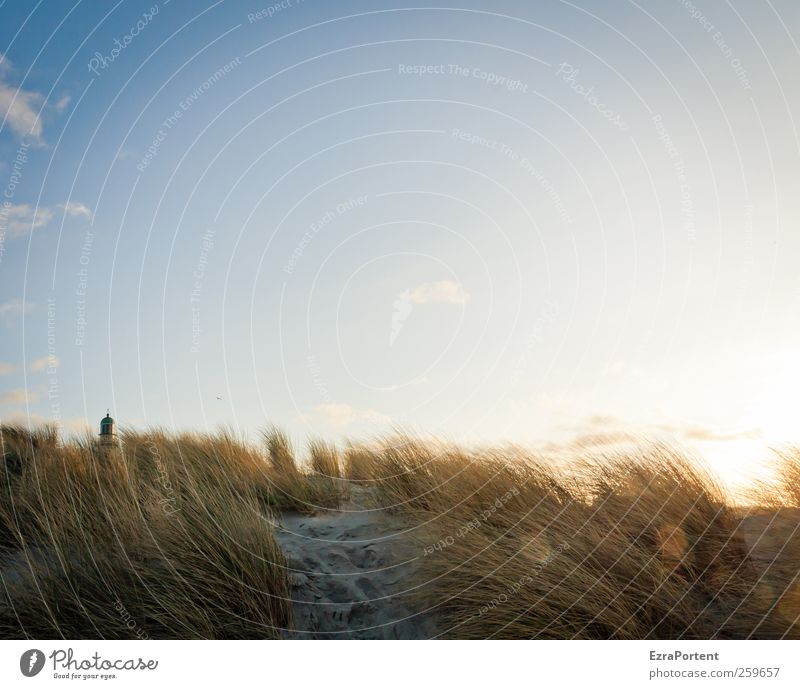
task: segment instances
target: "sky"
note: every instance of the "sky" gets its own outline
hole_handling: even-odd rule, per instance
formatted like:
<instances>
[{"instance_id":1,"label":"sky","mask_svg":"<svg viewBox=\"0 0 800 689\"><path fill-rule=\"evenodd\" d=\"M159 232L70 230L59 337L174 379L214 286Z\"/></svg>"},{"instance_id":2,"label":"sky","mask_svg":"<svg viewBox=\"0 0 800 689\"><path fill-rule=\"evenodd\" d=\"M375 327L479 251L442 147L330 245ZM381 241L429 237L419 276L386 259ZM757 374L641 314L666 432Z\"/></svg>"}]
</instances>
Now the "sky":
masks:
<instances>
[{"instance_id":1,"label":"sky","mask_svg":"<svg viewBox=\"0 0 800 689\"><path fill-rule=\"evenodd\" d=\"M267 423L285 427L293 437L366 438L396 428L466 443L522 443L546 449L611 448L633 436L681 444L732 482L755 471L775 447L800 440L800 283L799 114L800 6L793 0L500 2L305 1L6 2L0 4L0 413L2 422L58 423L66 432L97 424L108 408L121 426L205 431L227 425L251 436Z\"/></svg>"}]
</instances>

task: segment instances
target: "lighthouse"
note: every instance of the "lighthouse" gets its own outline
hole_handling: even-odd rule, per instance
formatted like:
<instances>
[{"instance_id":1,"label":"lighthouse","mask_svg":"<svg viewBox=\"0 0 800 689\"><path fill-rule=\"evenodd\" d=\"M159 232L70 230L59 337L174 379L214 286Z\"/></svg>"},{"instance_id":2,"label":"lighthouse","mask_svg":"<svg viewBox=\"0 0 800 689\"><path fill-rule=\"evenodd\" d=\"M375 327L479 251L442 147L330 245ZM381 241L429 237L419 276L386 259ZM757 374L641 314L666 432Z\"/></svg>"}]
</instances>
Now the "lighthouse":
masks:
<instances>
[{"instance_id":1,"label":"lighthouse","mask_svg":"<svg viewBox=\"0 0 800 689\"><path fill-rule=\"evenodd\" d=\"M100 421L100 432L99 436L100 440L100 445L103 447L112 447L116 445L117 441L116 429L114 420L107 411L106 416Z\"/></svg>"}]
</instances>

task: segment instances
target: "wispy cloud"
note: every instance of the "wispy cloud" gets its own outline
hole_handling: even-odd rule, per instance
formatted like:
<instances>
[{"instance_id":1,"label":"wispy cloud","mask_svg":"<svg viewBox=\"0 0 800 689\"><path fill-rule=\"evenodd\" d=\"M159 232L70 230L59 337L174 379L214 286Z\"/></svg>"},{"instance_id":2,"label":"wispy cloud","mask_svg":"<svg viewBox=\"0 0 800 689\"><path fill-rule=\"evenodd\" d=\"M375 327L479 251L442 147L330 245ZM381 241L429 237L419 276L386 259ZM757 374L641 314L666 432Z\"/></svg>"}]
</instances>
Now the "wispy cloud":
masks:
<instances>
[{"instance_id":1,"label":"wispy cloud","mask_svg":"<svg viewBox=\"0 0 800 689\"><path fill-rule=\"evenodd\" d=\"M0 317L6 317L22 313L24 311L28 311L33 307L33 303L18 299L13 299L0 304Z\"/></svg>"},{"instance_id":2,"label":"wispy cloud","mask_svg":"<svg viewBox=\"0 0 800 689\"><path fill-rule=\"evenodd\" d=\"M52 220L53 216L52 210L46 207L34 207L29 204L13 204L6 210L7 220L7 230L10 237L13 238L23 236L35 230L45 226Z\"/></svg>"},{"instance_id":3,"label":"wispy cloud","mask_svg":"<svg viewBox=\"0 0 800 689\"><path fill-rule=\"evenodd\" d=\"M8 405L18 405L35 402L38 398L37 394L23 388L15 389L0 393L0 403Z\"/></svg>"},{"instance_id":4,"label":"wispy cloud","mask_svg":"<svg viewBox=\"0 0 800 689\"><path fill-rule=\"evenodd\" d=\"M764 434L762 429L755 428L724 431L695 424L683 426L665 425L660 426L661 429L679 435L688 440L722 442L744 440L754 440L763 437Z\"/></svg>"},{"instance_id":5,"label":"wispy cloud","mask_svg":"<svg viewBox=\"0 0 800 689\"><path fill-rule=\"evenodd\" d=\"M8 375L14 371L14 366L8 363L4 362L0 362L0 375Z\"/></svg>"},{"instance_id":6,"label":"wispy cloud","mask_svg":"<svg viewBox=\"0 0 800 689\"><path fill-rule=\"evenodd\" d=\"M58 113L63 112L69 105L71 101L71 97L68 95L63 95L52 105L53 109Z\"/></svg>"},{"instance_id":7,"label":"wispy cloud","mask_svg":"<svg viewBox=\"0 0 800 689\"><path fill-rule=\"evenodd\" d=\"M28 413L16 411L8 414L4 414L3 421L10 424L31 428L38 428L46 424L55 425L63 431L74 433L82 433L92 428L92 426L86 418L78 417L55 420L39 414Z\"/></svg>"},{"instance_id":8,"label":"wispy cloud","mask_svg":"<svg viewBox=\"0 0 800 689\"><path fill-rule=\"evenodd\" d=\"M746 428L720 429L700 424L679 422L646 424L638 423L627 423L617 416L597 414L590 417L587 424L591 430L584 431L585 426L576 426L573 430L578 432L573 444L588 446L627 443L638 439L668 434L678 441L727 442L746 440L756 440L764 436L763 430L758 428ZM595 428L603 429L596 433Z\"/></svg>"},{"instance_id":9,"label":"wispy cloud","mask_svg":"<svg viewBox=\"0 0 800 689\"><path fill-rule=\"evenodd\" d=\"M402 384L397 384L386 386L382 386L378 388L382 391L387 392L392 392L404 388L414 386L425 385L429 383L430 379L426 376L421 376L411 380L410 382Z\"/></svg>"},{"instance_id":10,"label":"wispy cloud","mask_svg":"<svg viewBox=\"0 0 800 689\"><path fill-rule=\"evenodd\" d=\"M320 404L312 408L310 413L302 415L300 419L309 423L323 423L338 428L342 428L357 422L376 423L388 423L390 418L374 410L368 409L359 410L346 403Z\"/></svg>"},{"instance_id":11,"label":"wispy cloud","mask_svg":"<svg viewBox=\"0 0 800 689\"><path fill-rule=\"evenodd\" d=\"M591 416L589 420L589 424L593 426L615 426L620 424L621 420L617 417L610 415L596 414Z\"/></svg>"},{"instance_id":12,"label":"wispy cloud","mask_svg":"<svg viewBox=\"0 0 800 689\"><path fill-rule=\"evenodd\" d=\"M469 296L460 284L453 281L445 280L434 282L421 284L410 291L410 301L415 304L441 303L464 304L469 300Z\"/></svg>"},{"instance_id":13,"label":"wispy cloud","mask_svg":"<svg viewBox=\"0 0 800 689\"><path fill-rule=\"evenodd\" d=\"M321 417L330 424L339 427L345 426L351 424L357 417L355 410L349 404L322 404L315 407L313 411L315 414Z\"/></svg>"},{"instance_id":14,"label":"wispy cloud","mask_svg":"<svg viewBox=\"0 0 800 689\"><path fill-rule=\"evenodd\" d=\"M30 369L33 373L45 371L48 368L56 368L59 366L60 362L59 358L53 355L48 355L38 358L31 362Z\"/></svg>"},{"instance_id":15,"label":"wispy cloud","mask_svg":"<svg viewBox=\"0 0 800 689\"><path fill-rule=\"evenodd\" d=\"M0 119L4 119L12 131L21 137L27 137L40 142L42 135L42 122L38 114L44 99L41 94L34 91L28 91L11 84L9 80L11 65L6 57L0 52Z\"/></svg>"},{"instance_id":16,"label":"wispy cloud","mask_svg":"<svg viewBox=\"0 0 800 689\"><path fill-rule=\"evenodd\" d=\"M406 289L399 293L392 303L392 309L391 327L389 341L390 347L394 344L403 327L405 322L411 314L415 305L438 303L455 304L464 304L469 300L469 296L460 284L449 280L443 280L435 282L423 283L412 289Z\"/></svg>"},{"instance_id":17,"label":"wispy cloud","mask_svg":"<svg viewBox=\"0 0 800 689\"><path fill-rule=\"evenodd\" d=\"M54 206L41 206L35 207L27 203L19 204L11 204L2 211L5 216L7 232L11 238L21 237L46 226L51 222L58 211L69 217L82 217L91 218L93 211L85 204L74 200Z\"/></svg>"},{"instance_id":18,"label":"wispy cloud","mask_svg":"<svg viewBox=\"0 0 800 689\"><path fill-rule=\"evenodd\" d=\"M641 441L641 437L634 434L623 431L615 431L602 433L584 434L576 437L568 446L575 449L584 449L620 445L631 443L635 443Z\"/></svg>"},{"instance_id":19,"label":"wispy cloud","mask_svg":"<svg viewBox=\"0 0 800 689\"><path fill-rule=\"evenodd\" d=\"M116 156L116 160L124 161L125 160L134 159L138 156L135 150L128 148L121 148Z\"/></svg>"},{"instance_id":20,"label":"wispy cloud","mask_svg":"<svg viewBox=\"0 0 800 689\"><path fill-rule=\"evenodd\" d=\"M381 424L385 425L391 422L391 418L383 413L370 409L359 411L358 413L357 420L373 424Z\"/></svg>"},{"instance_id":21,"label":"wispy cloud","mask_svg":"<svg viewBox=\"0 0 800 689\"><path fill-rule=\"evenodd\" d=\"M78 216L91 217L92 213L91 209L88 206L80 202L70 201L64 204L60 204L59 208L63 209L66 215L74 217Z\"/></svg>"}]
</instances>

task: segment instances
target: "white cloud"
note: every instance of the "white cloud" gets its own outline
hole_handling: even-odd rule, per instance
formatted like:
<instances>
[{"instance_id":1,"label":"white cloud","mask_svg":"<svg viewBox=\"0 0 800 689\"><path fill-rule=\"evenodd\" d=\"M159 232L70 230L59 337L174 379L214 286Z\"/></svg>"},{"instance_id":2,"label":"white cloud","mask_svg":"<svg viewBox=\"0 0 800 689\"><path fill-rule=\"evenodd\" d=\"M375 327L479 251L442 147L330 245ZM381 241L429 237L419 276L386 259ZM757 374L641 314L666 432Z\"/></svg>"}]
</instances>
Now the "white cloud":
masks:
<instances>
[{"instance_id":1,"label":"white cloud","mask_svg":"<svg viewBox=\"0 0 800 689\"><path fill-rule=\"evenodd\" d=\"M386 386L382 386L378 388L382 391L387 392L392 392L406 387L423 385L427 385L431 380L426 376L421 376L411 380L410 382L402 384L397 384Z\"/></svg>"},{"instance_id":2,"label":"white cloud","mask_svg":"<svg viewBox=\"0 0 800 689\"><path fill-rule=\"evenodd\" d=\"M431 283L424 283L416 287L411 291L410 298L412 302L416 304L440 303L464 304L469 300L469 296L460 284L449 280L442 280Z\"/></svg>"},{"instance_id":3,"label":"white cloud","mask_svg":"<svg viewBox=\"0 0 800 689\"><path fill-rule=\"evenodd\" d=\"M37 428L43 425L48 424L57 426L60 430L75 433L82 433L92 428L87 419L79 417L55 420L38 414L19 412L18 411L3 415L4 422L15 425L31 428Z\"/></svg>"},{"instance_id":4,"label":"white cloud","mask_svg":"<svg viewBox=\"0 0 800 689\"><path fill-rule=\"evenodd\" d=\"M35 208L28 204L12 204L7 210L7 230L11 238L23 236L48 224L53 219L53 211L46 207L41 207Z\"/></svg>"},{"instance_id":5,"label":"white cloud","mask_svg":"<svg viewBox=\"0 0 800 689\"><path fill-rule=\"evenodd\" d=\"M135 159L137 156L136 152L132 149L128 148L121 148L116 156L116 159L122 161L130 159Z\"/></svg>"},{"instance_id":6,"label":"white cloud","mask_svg":"<svg viewBox=\"0 0 800 689\"><path fill-rule=\"evenodd\" d=\"M63 95L59 100L54 103L52 107L57 113L61 113L67 108L71 101L71 97L68 95Z\"/></svg>"},{"instance_id":7,"label":"white cloud","mask_svg":"<svg viewBox=\"0 0 800 689\"><path fill-rule=\"evenodd\" d=\"M92 213L91 209L86 205L80 202L69 201L65 204L60 204L59 207L63 209L66 215L74 217L79 216L91 217Z\"/></svg>"},{"instance_id":8,"label":"white cloud","mask_svg":"<svg viewBox=\"0 0 800 689\"><path fill-rule=\"evenodd\" d=\"M357 421L358 420L374 424L387 424L391 422L390 417L377 411L371 409L367 409L359 413Z\"/></svg>"},{"instance_id":9,"label":"white cloud","mask_svg":"<svg viewBox=\"0 0 800 689\"><path fill-rule=\"evenodd\" d=\"M392 304L391 328L389 338L389 345L392 347L412 312L415 305L419 305L435 303L458 304L465 304L469 300L469 296L460 284L450 280L441 280L434 282L421 284L412 289L406 289L397 295Z\"/></svg>"},{"instance_id":10,"label":"white cloud","mask_svg":"<svg viewBox=\"0 0 800 689\"><path fill-rule=\"evenodd\" d=\"M61 362L55 355L47 355L34 360L29 367L32 372L40 372L44 371L48 368L57 368Z\"/></svg>"},{"instance_id":11,"label":"white cloud","mask_svg":"<svg viewBox=\"0 0 800 689\"><path fill-rule=\"evenodd\" d=\"M21 137L30 137L37 141L41 139L42 131L42 123L37 113L43 101L42 95L33 91L28 91L11 85L6 79L10 70L10 63L1 52L0 54L0 122L3 118L11 130Z\"/></svg>"},{"instance_id":12,"label":"white cloud","mask_svg":"<svg viewBox=\"0 0 800 689\"><path fill-rule=\"evenodd\" d=\"M10 405L17 405L31 403L38 399L38 395L23 388L15 389L0 393L0 403Z\"/></svg>"},{"instance_id":13,"label":"white cloud","mask_svg":"<svg viewBox=\"0 0 800 689\"><path fill-rule=\"evenodd\" d=\"M764 431L759 428L751 428L727 430L721 430L697 424L676 425L664 424L660 424L659 429L675 434L680 435L689 440L719 442L750 440L758 439L764 436Z\"/></svg>"},{"instance_id":14,"label":"white cloud","mask_svg":"<svg viewBox=\"0 0 800 689\"><path fill-rule=\"evenodd\" d=\"M337 426L345 426L355 421L356 417L355 411L349 404L323 404L315 407L314 412L320 416L326 421L332 425Z\"/></svg>"},{"instance_id":15,"label":"white cloud","mask_svg":"<svg viewBox=\"0 0 800 689\"><path fill-rule=\"evenodd\" d=\"M8 234L12 238L24 236L35 230L45 227L54 219L57 210L69 217L84 217L91 218L93 211L85 204L74 200L51 207L45 206L34 207L29 204L14 204L0 211L5 217L5 223Z\"/></svg>"},{"instance_id":16,"label":"white cloud","mask_svg":"<svg viewBox=\"0 0 800 689\"><path fill-rule=\"evenodd\" d=\"M300 419L309 423L317 423L321 422L337 428L342 428L357 422L384 424L390 422L390 418L372 409L359 410L346 403L319 404L313 408L310 414L301 415Z\"/></svg>"},{"instance_id":17,"label":"white cloud","mask_svg":"<svg viewBox=\"0 0 800 689\"><path fill-rule=\"evenodd\" d=\"M12 373L14 370L14 366L8 363L0 362L0 375L6 375Z\"/></svg>"},{"instance_id":18,"label":"white cloud","mask_svg":"<svg viewBox=\"0 0 800 689\"><path fill-rule=\"evenodd\" d=\"M0 304L0 316L8 316L13 315L27 311L33 307L32 303L24 301L20 299L13 299Z\"/></svg>"}]
</instances>

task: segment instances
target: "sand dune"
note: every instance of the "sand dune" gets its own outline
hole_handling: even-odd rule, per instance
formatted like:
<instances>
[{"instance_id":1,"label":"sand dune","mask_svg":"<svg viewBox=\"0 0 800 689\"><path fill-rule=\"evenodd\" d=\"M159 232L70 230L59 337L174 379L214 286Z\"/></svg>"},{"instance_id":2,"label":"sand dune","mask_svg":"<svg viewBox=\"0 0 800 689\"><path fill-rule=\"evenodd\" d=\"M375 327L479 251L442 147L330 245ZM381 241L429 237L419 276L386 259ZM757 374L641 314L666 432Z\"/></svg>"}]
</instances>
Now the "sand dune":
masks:
<instances>
[{"instance_id":1,"label":"sand dune","mask_svg":"<svg viewBox=\"0 0 800 689\"><path fill-rule=\"evenodd\" d=\"M432 616L413 609L410 577L420 552L413 542L413 526L379 508L373 507L370 490L353 486L350 498L338 511L319 511L316 515L285 514L275 525L278 542L286 555L291 571L294 629L288 636L298 638L419 639L435 636Z\"/></svg>"}]
</instances>

